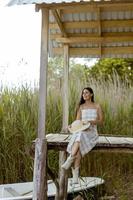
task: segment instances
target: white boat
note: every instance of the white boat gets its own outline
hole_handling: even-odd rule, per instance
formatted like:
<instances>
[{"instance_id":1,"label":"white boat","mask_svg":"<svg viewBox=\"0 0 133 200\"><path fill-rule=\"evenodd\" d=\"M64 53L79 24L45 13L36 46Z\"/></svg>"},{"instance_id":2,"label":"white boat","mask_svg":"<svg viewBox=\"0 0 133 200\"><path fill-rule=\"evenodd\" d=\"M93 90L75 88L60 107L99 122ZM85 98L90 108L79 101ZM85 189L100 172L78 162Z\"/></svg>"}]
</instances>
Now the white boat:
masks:
<instances>
[{"instance_id":1,"label":"white boat","mask_svg":"<svg viewBox=\"0 0 133 200\"><path fill-rule=\"evenodd\" d=\"M27 182L23 183L7 184L0 185L0 200L31 200L32 198L33 186L33 182ZM71 193L77 192L91 188L96 187L99 185L104 184L104 180L100 178L96 177L81 177L78 184L72 184L72 178L69 178L68 181L68 194ZM48 197L54 197L56 192L56 188L55 185L52 180L48 180Z\"/></svg>"}]
</instances>

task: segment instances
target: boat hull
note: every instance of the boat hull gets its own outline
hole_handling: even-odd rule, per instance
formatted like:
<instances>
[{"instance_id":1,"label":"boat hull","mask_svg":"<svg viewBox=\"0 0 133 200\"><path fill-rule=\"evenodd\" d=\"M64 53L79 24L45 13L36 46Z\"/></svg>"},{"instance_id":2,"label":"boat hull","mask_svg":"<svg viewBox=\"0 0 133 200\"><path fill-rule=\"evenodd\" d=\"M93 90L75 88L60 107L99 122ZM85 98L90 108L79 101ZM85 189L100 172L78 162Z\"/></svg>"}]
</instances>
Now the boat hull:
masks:
<instances>
[{"instance_id":1,"label":"boat hull","mask_svg":"<svg viewBox=\"0 0 133 200\"><path fill-rule=\"evenodd\" d=\"M31 200L32 198L33 186L33 182L27 182L25 183L20 183L8 184L0 185L0 200ZM104 180L100 178L96 177L81 177L78 184L73 184L72 182L72 178L69 178L68 181L68 194L75 193L73 192L78 192L80 191L89 189L104 184ZM56 190L55 184L54 184L52 180L48 180L48 197L51 198L55 196Z\"/></svg>"}]
</instances>

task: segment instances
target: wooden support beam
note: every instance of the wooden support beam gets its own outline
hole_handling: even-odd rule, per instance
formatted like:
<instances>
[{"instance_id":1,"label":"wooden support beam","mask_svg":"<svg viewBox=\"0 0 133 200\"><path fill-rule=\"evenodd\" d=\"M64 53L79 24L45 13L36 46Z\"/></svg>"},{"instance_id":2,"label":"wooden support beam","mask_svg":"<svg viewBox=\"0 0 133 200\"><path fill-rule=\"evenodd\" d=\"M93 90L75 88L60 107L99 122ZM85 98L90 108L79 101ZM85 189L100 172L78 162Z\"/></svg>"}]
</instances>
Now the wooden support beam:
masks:
<instances>
[{"instance_id":1,"label":"wooden support beam","mask_svg":"<svg viewBox=\"0 0 133 200\"><path fill-rule=\"evenodd\" d=\"M34 175L33 182L34 180L33 193L33 200L47 200L47 171L46 167L47 159L47 144L45 132L46 132L45 128L46 124L46 108L47 88L47 76L48 56L48 47L49 19L49 10L47 9L42 9L42 21L41 40L41 50L40 69L40 74L39 93L39 104L38 131L38 139L36 142L35 154L34 171Z\"/></svg>"},{"instance_id":2,"label":"wooden support beam","mask_svg":"<svg viewBox=\"0 0 133 200\"><path fill-rule=\"evenodd\" d=\"M120 37L122 36L125 37L123 36L128 37L132 36L133 38L133 32L104 32L103 31L102 36L107 37L105 36L110 37L108 36Z\"/></svg>"},{"instance_id":3,"label":"wooden support beam","mask_svg":"<svg viewBox=\"0 0 133 200\"><path fill-rule=\"evenodd\" d=\"M116 28L123 27L133 27L133 20L131 19L129 20L103 20L101 21L102 27L103 28L107 28L118 27Z\"/></svg>"},{"instance_id":4,"label":"wooden support beam","mask_svg":"<svg viewBox=\"0 0 133 200\"><path fill-rule=\"evenodd\" d=\"M48 38L49 32L48 34L49 26L49 11L46 9L42 9L42 23L41 40L41 49L40 66L40 74L39 91L39 111L38 128L38 137L41 138L45 138L45 130L46 112L46 105L47 87L47 75L48 57Z\"/></svg>"},{"instance_id":5,"label":"wooden support beam","mask_svg":"<svg viewBox=\"0 0 133 200\"><path fill-rule=\"evenodd\" d=\"M69 112L68 97L69 99L68 90L68 85L69 67L69 47L68 45L64 45L64 66L63 81L62 94L63 112L62 129L62 133L65 132L66 132L68 125ZM59 188L57 188L55 199L56 200L66 200L67 198L67 192L68 178L68 174L64 172L66 171L60 167L65 161L67 157L67 153L64 151L59 153Z\"/></svg>"},{"instance_id":6,"label":"wooden support beam","mask_svg":"<svg viewBox=\"0 0 133 200\"><path fill-rule=\"evenodd\" d=\"M34 166L34 170L33 187L33 200L47 200L47 178L46 167L47 150L47 143L46 139L42 139L38 138L36 139L35 148L35 155Z\"/></svg>"},{"instance_id":7,"label":"wooden support beam","mask_svg":"<svg viewBox=\"0 0 133 200\"><path fill-rule=\"evenodd\" d=\"M87 38L88 41L89 38L93 40L93 38L99 37L98 33L69 33L67 34L68 38L67 37L68 41L70 40L68 39L76 38L80 40L80 37L82 41L82 38ZM130 40L133 36L133 32L102 32L102 37L113 37L119 39L117 38L121 38L123 37L128 38L129 36ZM66 38L62 39L62 38L61 34L52 34L51 32L50 36L50 40L51 39L61 40L58 42L61 42L66 43L64 42ZM71 42L67 42L69 43ZM62 40L64 41L61 41Z\"/></svg>"},{"instance_id":8,"label":"wooden support beam","mask_svg":"<svg viewBox=\"0 0 133 200\"><path fill-rule=\"evenodd\" d=\"M91 37L96 37L97 36L98 38L98 33L67 33L68 38L73 37L88 37L86 38ZM58 33L54 34L55 33L50 33L50 39L55 40L53 39L57 39L60 38L58 39L62 38L62 35Z\"/></svg>"},{"instance_id":9,"label":"wooden support beam","mask_svg":"<svg viewBox=\"0 0 133 200\"><path fill-rule=\"evenodd\" d=\"M58 10L52 10L52 13L55 18L55 19L62 34L62 36L67 37L67 35L64 28L63 23L62 23L59 15L57 11Z\"/></svg>"},{"instance_id":10,"label":"wooden support beam","mask_svg":"<svg viewBox=\"0 0 133 200\"><path fill-rule=\"evenodd\" d=\"M80 28L78 29L85 28L98 28L99 26L99 22L98 20L95 20L91 21L80 21L76 22L78 21L70 22L63 22L63 25L66 31L66 29L71 29ZM131 19L129 20L101 20L102 29L103 28L107 28L118 27L116 28L123 27L133 27L133 20ZM50 25L50 29L59 29L58 26L58 24L56 23L51 23Z\"/></svg>"},{"instance_id":11,"label":"wooden support beam","mask_svg":"<svg viewBox=\"0 0 133 200\"><path fill-rule=\"evenodd\" d=\"M63 83L62 93L63 107L63 115L62 128L62 132L65 132L66 131L68 126L69 110L68 100L69 96L68 91L68 84L69 80L68 82L69 76L69 47L66 43L66 45L64 45L64 68Z\"/></svg>"},{"instance_id":12,"label":"wooden support beam","mask_svg":"<svg viewBox=\"0 0 133 200\"><path fill-rule=\"evenodd\" d=\"M87 6L81 5L79 6L78 4L77 6L72 7L71 6L69 10L69 8L67 9L63 9L61 10L63 15L66 14L82 13L91 12L97 12L98 8L96 5L85 5Z\"/></svg>"},{"instance_id":13,"label":"wooden support beam","mask_svg":"<svg viewBox=\"0 0 133 200\"><path fill-rule=\"evenodd\" d=\"M97 48L93 47L94 48L87 47L89 48L70 48L70 56L79 56L90 55L94 56L99 55L100 57L100 52L98 46ZM102 47L102 56L104 56L110 54L114 55L117 54L115 55L122 54L133 54L133 47ZM57 55L62 55L62 53L63 49L61 48L53 48L53 53Z\"/></svg>"},{"instance_id":14,"label":"wooden support beam","mask_svg":"<svg viewBox=\"0 0 133 200\"><path fill-rule=\"evenodd\" d=\"M79 56L86 55L100 55L99 48L70 48L69 53L70 51L69 55L72 56L76 56L81 55ZM63 49L61 48L53 48L53 53L57 55L62 55L62 53Z\"/></svg>"},{"instance_id":15,"label":"wooden support beam","mask_svg":"<svg viewBox=\"0 0 133 200\"><path fill-rule=\"evenodd\" d=\"M56 42L67 44L86 43L93 43L91 44L98 43L104 43L102 44L107 43L122 42L133 42L133 36L101 36L101 32L99 32L99 36L83 37L67 37L69 38L61 37L51 37L54 38Z\"/></svg>"},{"instance_id":16,"label":"wooden support beam","mask_svg":"<svg viewBox=\"0 0 133 200\"><path fill-rule=\"evenodd\" d=\"M64 66L63 83L62 93L63 109L63 115L62 128L62 132L66 132L67 131L69 115L69 108L68 101L69 97L68 92L68 86L69 68L69 47L68 45L64 45ZM60 186L59 193L59 200L66 200L67 198L67 192L68 178L68 174L64 172L66 171L60 167L65 162L67 155L67 153L65 152L60 152L59 161L59 173L60 179L59 188Z\"/></svg>"},{"instance_id":17,"label":"wooden support beam","mask_svg":"<svg viewBox=\"0 0 133 200\"><path fill-rule=\"evenodd\" d=\"M97 14L97 18L99 23L98 28L98 34L100 38L102 35L102 30L101 17L101 9L99 6ZM101 42L98 43L99 47L100 57L101 59L102 53L102 46Z\"/></svg>"},{"instance_id":18,"label":"wooden support beam","mask_svg":"<svg viewBox=\"0 0 133 200\"><path fill-rule=\"evenodd\" d=\"M89 5L85 5L87 6L81 5L80 6L78 5L79 6L70 7L70 10L69 8L60 10L62 11L62 14L83 13L87 13L91 12L95 13L93 12L97 13L98 9L102 9L102 13L103 11L105 12L110 11L108 12L112 12L116 11L114 12L129 11L133 11L133 6L127 4L121 5L118 4L117 6L113 6L109 5L107 8L107 6L103 7L105 6Z\"/></svg>"},{"instance_id":19,"label":"wooden support beam","mask_svg":"<svg viewBox=\"0 0 133 200\"><path fill-rule=\"evenodd\" d=\"M97 28L99 23L98 21L81 21L77 22L63 22L63 25L66 31L66 29L83 28ZM49 28L52 29L58 29L58 24L56 23L51 23Z\"/></svg>"},{"instance_id":20,"label":"wooden support beam","mask_svg":"<svg viewBox=\"0 0 133 200\"><path fill-rule=\"evenodd\" d=\"M131 46L127 47L109 47L103 48L103 55L112 54L118 54L116 55L121 54L133 54L133 47L129 47Z\"/></svg>"}]
</instances>

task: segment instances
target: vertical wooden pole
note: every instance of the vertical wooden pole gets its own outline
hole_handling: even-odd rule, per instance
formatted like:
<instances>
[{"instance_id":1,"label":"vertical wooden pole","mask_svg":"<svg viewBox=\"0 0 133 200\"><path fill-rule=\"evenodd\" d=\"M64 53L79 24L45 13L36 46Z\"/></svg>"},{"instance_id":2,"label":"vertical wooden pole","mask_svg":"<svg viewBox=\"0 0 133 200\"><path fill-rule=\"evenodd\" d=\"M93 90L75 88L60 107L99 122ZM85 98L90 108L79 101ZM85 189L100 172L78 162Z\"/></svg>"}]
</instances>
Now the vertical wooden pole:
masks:
<instances>
[{"instance_id":1,"label":"vertical wooden pole","mask_svg":"<svg viewBox=\"0 0 133 200\"><path fill-rule=\"evenodd\" d=\"M40 66L40 81L39 86L40 84L39 91L39 109L38 132L38 137L41 138L45 138L45 130L46 112L46 105L47 87L47 75L48 57L48 40L49 22L49 13L48 9L42 9L42 24L41 41L41 49Z\"/></svg>"},{"instance_id":2,"label":"vertical wooden pole","mask_svg":"<svg viewBox=\"0 0 133 200\"><path fill-rule=\"evenodd\" d=\"M38 122L38 138L36 141L35 153L34 172L33 200L47 200L47 176L46 167L47 161L46 163L47 155L47 143L45 134L46 118L46 108L47 88L47 76L48 56L48 42L49 22L49 10L44 8L40 11L42 11L42 21L41 40L41 48L40 67L40 74L39 93L39 110L38 115L39 113Z\"/></svg>"},{"instance_id":3,"label":"vertical wooden pole","mask_svg":"<svg viewBox=\"0 0 133 200\"><path fill-rule=\"evenodd\" d=\"M68 98L69 100L68 91L68 85L69 69L69 47L68 45L64 45L64 69L63 86L62 94L63 106L63 117L62 128L62 132L66 132L67 131L69 116L69 107ZM68 176L66 172L60 167L60 184L59 198L60 200L64 200L67 199L67 192ZM60 161L60 166L66 159L66 152L60 152L60 158L59 163Z\"/></svg>"},{"instance_id":4,"label":"vertical wooden pole","mask_svg":"<svg viewBox=\"0 0 133 200\"><path fill-rule=\"evenodd\" d=\"M68 45L64 45L64 67L63 82L62 98L63 102L63 116L62 127L62 131L65 132L67 130L69 117L69 107L68 103L69 105L68 100L69 98L68 94L69 96L68 91L68 85L69 69L69 47Z\"/></svg>"}]
</instances>

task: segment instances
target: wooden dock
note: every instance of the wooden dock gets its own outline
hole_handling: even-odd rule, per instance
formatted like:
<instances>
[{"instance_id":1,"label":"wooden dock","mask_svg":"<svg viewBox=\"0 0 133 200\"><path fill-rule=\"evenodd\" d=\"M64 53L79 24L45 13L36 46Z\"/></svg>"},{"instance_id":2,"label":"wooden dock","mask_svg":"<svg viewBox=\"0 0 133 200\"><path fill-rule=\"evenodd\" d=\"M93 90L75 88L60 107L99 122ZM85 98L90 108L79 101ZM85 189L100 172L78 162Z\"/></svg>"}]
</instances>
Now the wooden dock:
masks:
<instances>
[{"instance_id":1,"label":"wooden dock","mask_svg":"<svg viewBox=\"0 0 133 200\"><path fill-rule=\"evenodd\" d=\"M110 151L108 152L117 151L131 153L133 153L133 137L114 136L105 135L99 135L98 143L97 144L93 149L94 152L94 150L105 151ZM58 134L60 133L55 134L51 133L46 136L48 144L48 149L52 149L61 150L63 151L66 150L67 145L72 135L70 134Z\"/></svg>"}]
</instances>

